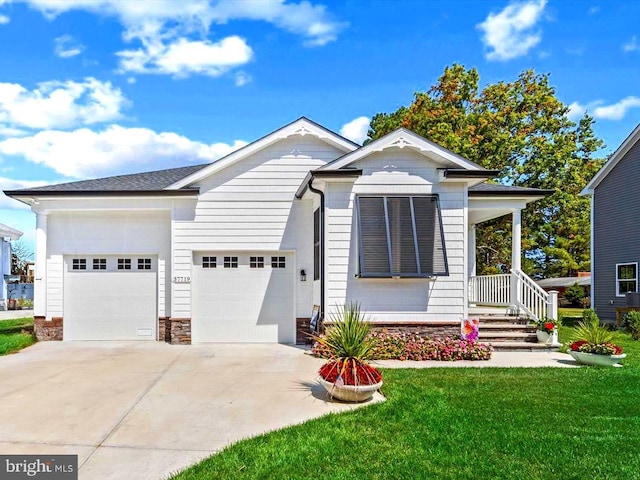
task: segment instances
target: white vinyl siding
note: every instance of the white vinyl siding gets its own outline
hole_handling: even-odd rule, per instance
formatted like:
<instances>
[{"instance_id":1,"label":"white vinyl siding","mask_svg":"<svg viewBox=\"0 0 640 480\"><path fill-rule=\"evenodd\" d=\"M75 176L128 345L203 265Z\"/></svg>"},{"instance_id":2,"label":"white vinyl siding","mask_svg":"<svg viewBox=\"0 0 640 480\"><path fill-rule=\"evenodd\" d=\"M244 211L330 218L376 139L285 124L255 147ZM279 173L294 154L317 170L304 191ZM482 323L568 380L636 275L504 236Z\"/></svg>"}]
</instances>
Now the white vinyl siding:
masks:
<instances>
[{"instance_id":1,"label":"white vinyl siding","mask_svg":"<svg viewBox=\"0 0 640 480\"><path fill-rule=\"evenodd\" d=\"M327 262L326 289L326 307L328 311L346 301L356 301L361 303L362 309L369 313L374 321L458 321L465 313L465 293L466 289L465 272L466 263L465 252L466 189L464 184L450 183L444 184L438 183L438 166L421 155L406 149L389 149L372 155L352 166L363 169L363 176L357 179L354 184L336 182L329 184L326 193ZM358 262L357 219L354 212L356 195L426 195L439 194L442 224L449 270L449 275L440 277L434 280L417 279L356 278Z\"/></svg>"},{"instance_id":2,"label":"white vinyl siding","mask_svg":"<svg viewBox=\"0 0 640 480\"><path fill-rule=\"evenodd\" d=\"M638 263L623 263L621 264L616 264L616 295L619 297L623 297L629 292L638 292Z\"/></svg>"},{"instance_id":3,"label":"white vinyl siding","mask_svg":"<svg viewBox=\"0 0 640 480\"><path fill-rule=\"evenodd\" d=\"M173 259L174 275L191 276L192 264L192 252L198 251L257 252L296 251L296 269L310 272L313 268L313 213L311 200L295 200L295 193L309 171L315 169L345 153L310 135L295 135L271 146L222 170L201 182L200 187L201 193L194 211L186 202L174 210L173 225ZM173 304L172 317L191 318L191 292L189 284L173 284ZM297 282L293 294L296 300L296 317L310 317L313 305L313 282ZM265 254L265 264L270 265L271 255ZM222 267L222 259L218 254L218 268Z\"/></svg>"}]
</instances>

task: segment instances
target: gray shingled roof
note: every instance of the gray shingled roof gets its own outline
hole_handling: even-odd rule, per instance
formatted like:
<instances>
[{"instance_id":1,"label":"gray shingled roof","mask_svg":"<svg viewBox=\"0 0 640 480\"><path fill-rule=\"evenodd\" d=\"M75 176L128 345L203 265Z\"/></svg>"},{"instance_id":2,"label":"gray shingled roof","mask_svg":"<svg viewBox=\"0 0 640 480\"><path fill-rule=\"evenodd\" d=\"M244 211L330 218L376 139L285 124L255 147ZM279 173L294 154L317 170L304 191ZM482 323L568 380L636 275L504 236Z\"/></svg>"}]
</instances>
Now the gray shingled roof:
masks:
<instances>
[{"instance_id":1,"label":"gray shingled roof","mask_svg":"<svg viewBox=\"0 0 640 480\"><path fill-rule=\"evenodd\" d=\"M513 195L536 196L547 196L555 192L552 190L546 190L534 188L530 188L515 186L509 186L484 182L470 187L468 192L472 195Z\"/></svg>"},{"instance_id":2,"label":"gray shingled roof","mask_svg":"<svg viewBox=\"0 0 640 480\"><path fill-rule=\"evenodd\" d=\"M50 185L21 190L25 192L52 192L119 191L155 191L163 189L183 178L205 167L210 164L196 165L149 172L123 175Z\"/></svg>"}]
</instances>

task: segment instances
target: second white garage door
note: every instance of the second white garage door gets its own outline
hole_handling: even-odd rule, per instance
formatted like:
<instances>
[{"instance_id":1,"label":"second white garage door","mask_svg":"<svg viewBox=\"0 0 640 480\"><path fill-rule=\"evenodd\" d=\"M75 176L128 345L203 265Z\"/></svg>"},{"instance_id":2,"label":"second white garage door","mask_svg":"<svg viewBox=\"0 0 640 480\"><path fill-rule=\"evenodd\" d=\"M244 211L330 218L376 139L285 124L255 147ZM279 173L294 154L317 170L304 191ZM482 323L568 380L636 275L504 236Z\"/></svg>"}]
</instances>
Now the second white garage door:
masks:
<instances>
[{"instance_id":1,"label":"second white garage door","mask_svg":"<svg viewBox=\"0 0 640 480\"><path fill-rule=\"evenodd\" d=\"M295 339L294 294L294 255L289 252L254 252L250 253L214 252L194 254L192 293L192 342L268 342L293 343Z\"/></svg>"}]
</instances>

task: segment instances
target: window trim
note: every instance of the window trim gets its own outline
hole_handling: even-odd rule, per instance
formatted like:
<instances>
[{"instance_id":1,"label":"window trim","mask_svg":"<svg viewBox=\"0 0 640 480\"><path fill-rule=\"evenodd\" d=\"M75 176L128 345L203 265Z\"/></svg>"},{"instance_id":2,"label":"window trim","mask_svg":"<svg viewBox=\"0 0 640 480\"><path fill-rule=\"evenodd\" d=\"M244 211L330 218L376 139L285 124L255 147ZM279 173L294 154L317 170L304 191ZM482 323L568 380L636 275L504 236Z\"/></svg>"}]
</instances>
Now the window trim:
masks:
<instances>
[{"instance_id":1,"label":"window trim","mask_svg":"<svg viewBox=\"0 0 640 480\"><path fill-rule=\"evenodd\" d=\"M616 270L615 274L616 278L616 282L615 286L616 292L616 297L624 298L626 295L626 293L620 294L620 281L634 281L636 285L634 292L638 292L638 262L626 262L624 263L616 263ZM622 266L631 266L631 265L635 267L635 277L632 279L619 279L619 267ZM632 291L628 293L633 293Z\"/></svg>"},{"instance_id":2,"label":"window trim","mask_svg":"<svg viewBox=\"0 0 640 480\"><path fill-rule=\"evenodd\" d=\"M356 204L358 247L358 278L397 278L422 279L443 276L449 276L449 268L439 195L437 194L390 194L365 194L356 196ZM360 213L360 202L361 198L383 198L387 244L387 249L390 269L392 268L393 262L391 236L389 221L388 206L387 198L408 198L412 216L412 225L415 253L418 273L377 272L363 273L364 258L364 254ZM420 263L420 254L418 246L418 237L417 226L415 220L415 215L414 198L428 198L433 199L436 203L436 213L440 227L440 237L445 268L443 272L436 272L422 273Z\"/></svg>"}]
</instances>

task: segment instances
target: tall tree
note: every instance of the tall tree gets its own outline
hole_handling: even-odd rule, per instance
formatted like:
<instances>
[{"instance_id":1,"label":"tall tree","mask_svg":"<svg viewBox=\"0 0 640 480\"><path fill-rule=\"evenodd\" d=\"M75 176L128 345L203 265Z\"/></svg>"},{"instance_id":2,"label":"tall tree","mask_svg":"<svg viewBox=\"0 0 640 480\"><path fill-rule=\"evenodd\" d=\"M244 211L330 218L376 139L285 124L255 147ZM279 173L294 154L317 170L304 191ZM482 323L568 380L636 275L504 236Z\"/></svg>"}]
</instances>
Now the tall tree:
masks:
<instances>
[{"instance_id":1,"label":"tall tree","mask_svg":"<svg viewBox=\"0 0 640 480\"><path fill-rule=\"evenodd\" d=\"M523 249L525 253L523 268L527 273L545 276L562 276L589 269L589 200L579 196L579 192L600 167L603 161L592 156L604 144L593 132L593 119L585 114L577 124L568 118L569 108L557 98L546 74L537 74L532 70L523 71L515 81L490 84L480 90L478 70L455 64L446 68L436 84L425 92L416 92L411 104L391 113L379 113L371 119L368 141L378 138L399 127L405 127L487 168L500 170L498 181L503 184L555 190L554 194L529 206L523 213ZM510 218L504 217L478 225L479 273L506 271L510 266Z\"/></svg>"},{"instance_id":2,"label":"tall tree","mask_svg":"<svg viewBox=\"0 0 640 480\"><path fill-rule=\"evenodd\" d=\"M29 249L26 244L21 241L17 241L11 243L11 273L15 275L28 275L28 266L33 258L33 253Z\"/></svg>"}]
</instances>

